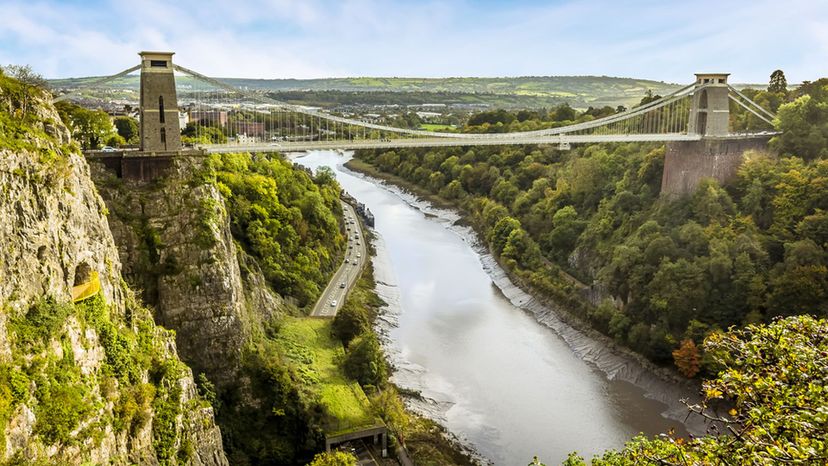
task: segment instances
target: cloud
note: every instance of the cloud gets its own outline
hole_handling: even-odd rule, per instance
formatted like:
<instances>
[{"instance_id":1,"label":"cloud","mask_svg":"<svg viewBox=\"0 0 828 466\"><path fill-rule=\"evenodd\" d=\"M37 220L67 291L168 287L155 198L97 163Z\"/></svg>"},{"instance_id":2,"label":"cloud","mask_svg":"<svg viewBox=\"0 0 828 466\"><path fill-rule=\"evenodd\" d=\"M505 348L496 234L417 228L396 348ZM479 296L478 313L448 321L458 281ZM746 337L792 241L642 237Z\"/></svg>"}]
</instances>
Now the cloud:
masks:
<instances>
[{"instance_id":1,"label":"cloud","mask_svg":"<svg viewBox=\"0 0 828 466\"><path fill-rule=\"evenodd\" d=\"M177 62L209 75L226 76L299 78L341 76L497 76L586 74L640 77L678 82L688 82L696 71L719 70L732 72L735 80L765 82L772 69L783 68L791 82L821 77L828 54L828 2L755 0L749 3L733 0L664 1L646 0L540 1L446 0L236 0L232 2L196 0L163 1L71 0L5 0L0 28L0 62L28 63L49 77L111 74L137 63L136 52L146 49L175 50Z\"/></svg>"}]
</instances>

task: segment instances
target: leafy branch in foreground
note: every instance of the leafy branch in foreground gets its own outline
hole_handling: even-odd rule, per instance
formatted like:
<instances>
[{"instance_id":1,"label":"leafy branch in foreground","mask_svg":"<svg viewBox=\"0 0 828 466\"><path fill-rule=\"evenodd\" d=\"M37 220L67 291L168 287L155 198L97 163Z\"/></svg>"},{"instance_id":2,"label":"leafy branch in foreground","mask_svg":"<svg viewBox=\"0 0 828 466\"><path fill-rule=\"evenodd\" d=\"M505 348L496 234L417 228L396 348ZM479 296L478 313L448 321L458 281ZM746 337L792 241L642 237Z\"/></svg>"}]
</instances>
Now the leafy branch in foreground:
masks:
<instances>
[{"instance_id":1,"label":"leafy branch in foreground","mask_svg":"<svg viewBox=\"0 0 828 466\"><path fill-rule=\"evenodd\" d=\"M775 320L767 325L750 325L744 329L712 334L705 341L704 348L722 368L716 377L703 384L703 400L697 404L686 403L691 413L702 416L708 424L707 435L687 440L664 434L656 438L636 437L620 451L610 451L590 461L593 466L611 466L649 464L668 465L795 464L800 465L827 464L828 457L828 321L807 316L798 316ZM563 463L567 466L586 465L583 459L574 453ZM725 403L734 406L724 415L711 408Z\"/></svg>"}]
</instances>

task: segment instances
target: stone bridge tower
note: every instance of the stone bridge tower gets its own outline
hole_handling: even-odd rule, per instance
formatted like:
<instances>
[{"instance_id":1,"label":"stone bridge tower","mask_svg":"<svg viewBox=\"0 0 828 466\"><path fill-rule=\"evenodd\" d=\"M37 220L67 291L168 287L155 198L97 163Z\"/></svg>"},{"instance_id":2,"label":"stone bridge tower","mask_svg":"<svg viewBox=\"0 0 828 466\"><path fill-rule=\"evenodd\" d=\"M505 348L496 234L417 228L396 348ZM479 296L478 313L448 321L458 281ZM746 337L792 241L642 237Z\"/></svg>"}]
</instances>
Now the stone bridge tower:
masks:
<instances>
[{"instance_id":1,"label":"stone bridge tower","mask_svg":"<svg viewBox=\"0 0 828 466\"><path fill-rule=\"evenodd\" d=\"M723 73L705 73L696 75L696 90L693 95L688 130L688 134L698 134L704 136L725 136L729 134L729 92L727 81L729 74Z\"/></svg>"},{"instance_id":2,"label":"stone bridge tower","mask_svg":"<svg viewBox=\"0 0 828 466\"><path fill-rule=\"evenodd\" d=\"M731 133L729 123L730 90L727 81L729 74L723 73L697 73L690 111L687 131L688 135L697 135L701 137L699 141L679 141L667 143L661 187L661 195L671 197L692 194L703 179L713 179L721 184L725 184L734 178L743 160L744 153L749 150L767 151L768 136L747 136Z\"/></svg>"},{"instance_id":3,"label":"stone bridge tower","mask_svg":"<svg viewBox=\"0 0 828 466\"><path fill-rule=\"evenodd\" d=\"M144 152L168 152L181 150L180 130L174 72L172 60L173 52L149 52L145 51L139 53L141 60L140 89L140 149Z\"/></svg>"}]
</instances>

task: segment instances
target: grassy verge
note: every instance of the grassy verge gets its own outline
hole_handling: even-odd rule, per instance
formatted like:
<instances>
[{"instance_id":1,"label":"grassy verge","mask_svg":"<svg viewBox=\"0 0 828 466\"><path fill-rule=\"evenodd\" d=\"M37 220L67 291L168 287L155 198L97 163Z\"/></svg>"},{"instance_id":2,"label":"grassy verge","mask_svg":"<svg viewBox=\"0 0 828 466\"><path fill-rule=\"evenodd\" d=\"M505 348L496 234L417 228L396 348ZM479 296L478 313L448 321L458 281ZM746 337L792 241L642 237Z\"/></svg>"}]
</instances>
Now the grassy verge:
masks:
<instances>
[{"instance_id":1,"label":"grassy verge","mask_svg":"<svg viewBox=\"0 0 828 466\"><path fill-rule=\"evenodd\" d=\"M453 130L455 127L451 125L443 124L421 124L420 129L428 131L442 131Z\"/></svg>"},{"instance_id":2,"label":"grassy verge","mask_svg":"<svg viewBox=\"0 0 828 466\"><path fill-rule=\"evenodd\" d=\"M336 434L378 423L370 408L370 402L358 383L347 378L339 365L345 356L342 344L333 337L331 330L332 321L327 319L286 317L282 323L276 340L281 352L294 368L301 386L300 392L313 398L318 398L324 410L324 428L327 434Z\"/></svg>"}]
</instances>

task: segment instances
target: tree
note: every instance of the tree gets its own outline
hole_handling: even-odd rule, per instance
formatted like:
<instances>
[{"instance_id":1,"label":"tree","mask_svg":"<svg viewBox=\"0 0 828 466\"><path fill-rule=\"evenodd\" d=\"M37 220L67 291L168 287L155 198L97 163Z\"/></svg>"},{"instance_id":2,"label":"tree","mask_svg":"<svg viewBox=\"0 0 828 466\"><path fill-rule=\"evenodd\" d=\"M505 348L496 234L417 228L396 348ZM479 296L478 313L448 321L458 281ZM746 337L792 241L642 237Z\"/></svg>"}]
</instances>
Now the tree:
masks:
<instances>
[{"instance_id":1,"label":"tree","mask_svg":"<svg viewBox=\"0 0 828 466\"><path fill-rule=\"evenodd\" d=\"M358 466L358 459L352 453L341 451L332 451L330 452L325 452L317 454L314 458L307 466Z\"/></svg>"},{"instance_id":2,"label":"tree","mask_svg":"<svg viewBox=\"0 0 828 466\"><path fill-rule=\"evenodd\" d=\"M639 106L647 105L648 104L657 100L661 99L661 96L653 93L652 89L648 89L645 93L645 95L641 100L639 104Z\"/></svg>"},{"instance_id":3,"label":"tree","mask_svg":"<svg viewBox=\"0 0 828 466\"><path fill-rule=\"evenodd\" d=\"M783 94L787 92L787 83L786 78L782 70L776 70L771 74L768 88L768 92L775 93L783 93Z\"/></svg>"},{"instance_id":4,"label":"tree","mask_svg":"<svg viewBox=\"0 0 828 466\"><path fill-rule=\"evenodd\" d=\"M361 334L370 327L370 319L365 310L347 300L345 304L335 317L333 321L332 328L335 336L341 340L346 346L357 336Z\"/></svg>"},{"instance_id":5,"label":"tree","mask_svg":"<svg viewBox=\"0 0 828 466\"><path fill-rule=\"evenodd\" d=\"M118 134L110 134L104 142L106 146L117 147L122 146L126 144L126 140L122 136Z\"/></svg>"},{"instance_id":6,"label":"tree","mask_svg":"<svg viewBox=\"0 0 828 466\"><path fill-rule=\"evenodd\" d=\"M700 368L699 352L695 344L692 339L686 339L681 342L681 346L672 353L676 366L680 372L688 378L692 378L699 372Z\"/></svg>"},{"instance_id":7,"label":"tree","mask_svg":"<svg viewBox=\"0 0 828 466\"><path fill-rule=\"evenodd\" d=\"M48 89L48 82L39 74L33 71L30 65L10 65L12 64L0 67L0 73L7 75L25 84L43 89Z\"/></svg>"},{"instance_id":8,"label":"tree","mask_svg":"<svg viewBox=\"0 0 828 466\"><path fill-rule=\"evenodd\" d=\"M779 107L775 124L776 129L782 133L772 139L770 144L772 148L786 155L794 155L809 160L828 157L828 102L818 100L807 94Z\"/></svg>"},{"instance_id":9,"label":"tree","mask_svg":"<svg viewBox=\"0 0 828 466\"><path fill-rule=\"evenodd\" d=\"M354 339L349 345L344 364L345 371L351 377L357 380L362 386L369 385L378 386L384 384L387 374L387 368L385 359L376 336L373 332L367 332L362 335Z\"/></svg>"},{"instance_id":10,"label":"tree","mask_svg":"<svg viewBox=\"0 0 828 466\"><path fill-rule=\"evenodd\" d=\"M89 110L65 101L55 104L59 114L65 123L70 129L74 138L79 142L84 149L97 149L112 135L116 133L108 115L101 110Z\"/></svg>"},{"instance_id":11,"label":"tree","mask_svg":"<svg viewBox=\"0 0 828 466\"><path fill-rule=\"evenodd\" d=\"M568 103L564 103L559 106L555 109L555 121L563 121L574 120L576 117L576 112Z\"/></svg>"},{"instance_id":12,"label":"tree","mask_svg":"<svg viewBox=\"0 0 828 466\"><path fill-rule=\"evenodd\" d=\"M136 119L128 116L119 116L114 118L113 122L117 132L127 143L134 144L139 142L139 127Z\"/></svg>"}]
</instances>

